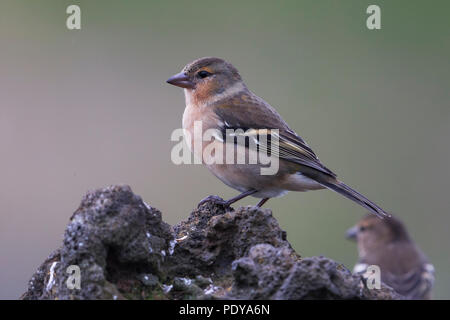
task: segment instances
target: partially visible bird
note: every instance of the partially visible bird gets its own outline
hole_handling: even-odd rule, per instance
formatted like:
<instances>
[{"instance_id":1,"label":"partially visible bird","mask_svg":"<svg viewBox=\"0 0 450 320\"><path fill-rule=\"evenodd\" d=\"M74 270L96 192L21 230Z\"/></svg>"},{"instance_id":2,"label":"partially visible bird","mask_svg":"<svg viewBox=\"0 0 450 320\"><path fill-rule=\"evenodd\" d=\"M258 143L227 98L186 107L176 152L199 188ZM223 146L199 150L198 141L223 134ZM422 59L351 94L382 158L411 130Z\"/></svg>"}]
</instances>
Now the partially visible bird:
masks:
<instances>
[{"instance_id":1,"label":"partially visible bird","mask_svg":"<svg viewBox=\"0 0 450 320\"><path fill-rule=\"evenodd\" d=\"M188 144L191 149L206 165L211 172L227 185L241 192L241 194L226 201L216 198L206 198L229 205L249 195L262 199L256 206L262 206L269 198L281 196L290 191L304 191L328 188L348 198L369 210L381 218L389 215L377 205L336 178L336 174L324 166L313 151L302 138L292 130L273 107L250 91L244 83L237 69L229 63L219 58L205 57L194 61L185 66L182 71L166 81L170 84L184 88L186 106L183 117L183 126L190 134ZM196 138L194 132L195 122L201 122L202 133L213 128L226 137L231 128L234 136L243 135L248 140L255 140L260 151L272 150L272 145L263 142L260 136L275 128L280 131L275 135L270 133L268 141L278 141L276 152L270 155L279 159L279 168L275 175L262 175L260 169L265 166L259 162L255 164L229 164L209 163L203 151L207 148L211 150L211 146L225 145L228 140L216 136L212 141L203 141L202 137ZM249 154L248 144L239 144L235 138L234 143L238 153ZM238 133L240 128L243 133Z\"/></svg>"},{"instance_id":2,"label":"partially visible bird","mask_svg":"<svg viewBox=\"0 0 450 320\"><path fill-rule=\"evenodd\" d=\"M378 219L371 215L367 215L358 222L357 225L351 228L347 232L347 238L356 240L358 249L359 257L358 261L354 268L353 273L364 274L369 265L377 265L380 269L381 281L391 287L397 292L408 299L431 299L431 292L434 282L434 268L427 258L410 237L405 227L401 221L396 218L392 217L384 219Z\"/></svg>"}]
</instances>

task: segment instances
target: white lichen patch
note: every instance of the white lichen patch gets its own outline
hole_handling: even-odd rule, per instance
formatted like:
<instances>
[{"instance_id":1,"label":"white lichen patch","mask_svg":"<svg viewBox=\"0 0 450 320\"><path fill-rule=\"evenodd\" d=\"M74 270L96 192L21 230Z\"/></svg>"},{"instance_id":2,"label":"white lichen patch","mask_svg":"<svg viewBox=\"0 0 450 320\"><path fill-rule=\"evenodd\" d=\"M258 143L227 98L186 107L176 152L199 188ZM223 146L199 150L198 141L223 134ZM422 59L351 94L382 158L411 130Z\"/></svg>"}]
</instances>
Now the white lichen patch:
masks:
<instances>
[{"instance_id":1,"label":"white lichen patch","mask_svg":"<svg viewBox=\"0 0 450 320\"><path fill-rule=\"evenodd\" d=\"M182 237L174 240L177 242L178 243L185 240L188 236L189 235L186 235Z\"/></svg>"},{"instance_id":2,"label":"white lichen patch","mask_svg":"<svg viewBox=\"0 0 450 320\"><path fill-rule=\"evenodd\" d=\"M216 292L221 289L220 287L216 286L215 286L212 284L211 284L205 289L204 290L204 294L206 295L210 295Z\"/></svg>"},{"instance_id":3,"label":"white lichen patch","mask_svg":"<svg viewBox=\"0 0 450 320\"><path fill-rule=\"evenodd\" d=\"M172 290L173 286L174 285L164 285L163 283L162 288L162 289L164 293L168 293Z\"/></svg>"},{"instance_id":4,"label":"white lichen patch","mask_svg":"<svg viewBox=\"0 0 450 320\"><path fill-rule=\"evenodd\" d=\"M180 280L182 280L185 286L190 286L192 283L192 279L186 278L180 278Z\"/></svg>"},{"instance_id":5,"label":"white lichen patch","mask_svg":"<svg viewBox=\"0 0 450 320\"><path fill-rule=\"evenodd\" d=\"M174 249L177 242L175 241L177 240L171 240L169 244L169 253L171 256L174 252Z\"/></svg>"},{"instance_id":6,"label":"white lichen patch","mask_svg":"<svg viewBox=\"0 0 450 320\"><path fill-rule=\"evenodd\" d=\"M77 214L75 215L74 215L70 224L70 225L74 225L72 226L79 224L79 225L83 225L85 221L84 220L83 216L81 214Z\"/></svg>"},{"instance_id":7,"label":"white lichen patch","mask_svg":"<svg viewBox=\"0 0 450 320\"><path fill-rule=\"evenodd\" d=\"M143 202L145 206L148 210L152 210L151 206L149 206L144 200Z\"/></svg>"},{"instance_id":8,"label":"white lichen patch","mask_svg":"<svg viewBox=\"0 0 450 320\"><path fill-rule=\"evenodd\" d=\"M46 289L48 291L50 291L53 286L55 282L55 270L54 270L58 262L56 261L54 262L53 262L50 268L49 274L50 274L49 280L47 284Z\"/></svg>"}]
</instances>

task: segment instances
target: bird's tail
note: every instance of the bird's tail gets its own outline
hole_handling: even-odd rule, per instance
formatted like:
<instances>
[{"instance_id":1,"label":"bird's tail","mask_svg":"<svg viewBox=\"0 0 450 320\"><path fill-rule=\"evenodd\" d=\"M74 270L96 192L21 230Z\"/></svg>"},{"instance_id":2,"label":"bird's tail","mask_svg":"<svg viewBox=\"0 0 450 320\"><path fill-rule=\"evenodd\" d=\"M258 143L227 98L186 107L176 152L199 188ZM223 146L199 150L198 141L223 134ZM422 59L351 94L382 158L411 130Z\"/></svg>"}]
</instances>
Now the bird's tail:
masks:
<instances>
[{"instance_id":1,"label":"bird's tail","mask_svg":"<svg viewBox=\"0 0 450 320\"><path fill-rule=\"evenodd\" d=\"M322 185L340 194L357 203L365 208L382 219L386 217L392 216L374 203L361 194L345 184L338 180L331 181L327 181L317 181Z\"/></svg>"}]
</instances>

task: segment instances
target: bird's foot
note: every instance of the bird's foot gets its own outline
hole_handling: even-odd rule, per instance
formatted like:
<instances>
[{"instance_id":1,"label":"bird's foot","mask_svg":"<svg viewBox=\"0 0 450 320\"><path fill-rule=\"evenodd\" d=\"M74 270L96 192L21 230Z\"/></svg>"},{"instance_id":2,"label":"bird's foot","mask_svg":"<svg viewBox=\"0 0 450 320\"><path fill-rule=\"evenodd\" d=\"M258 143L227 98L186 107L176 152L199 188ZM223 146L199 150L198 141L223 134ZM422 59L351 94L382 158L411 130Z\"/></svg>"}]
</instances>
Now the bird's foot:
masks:
<instances>
[{"instance_id":1,"label":"bird's foot","mask_svg":"<svg viewBox=\"0 0 450 320\"><path fill-rule=\"evenodd\" d=\"M216 205L221 205L225 207L229 207L230 206L230 202L222 199L222 198L216 195L211 195L201 200L198 205L198 208L204 204L208 202L210 202Z\"/></svg>"}]
</instances>

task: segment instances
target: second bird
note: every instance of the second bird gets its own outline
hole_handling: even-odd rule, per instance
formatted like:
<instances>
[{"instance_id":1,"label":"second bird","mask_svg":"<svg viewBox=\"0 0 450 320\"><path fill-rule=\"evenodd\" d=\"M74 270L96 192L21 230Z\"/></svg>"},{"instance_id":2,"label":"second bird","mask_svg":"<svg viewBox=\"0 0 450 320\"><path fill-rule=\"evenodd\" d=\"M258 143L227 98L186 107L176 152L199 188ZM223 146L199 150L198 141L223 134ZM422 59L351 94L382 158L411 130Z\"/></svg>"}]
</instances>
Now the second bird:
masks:
<instances>
[{"instance_id":1,"label":"second bird","mask_svg":"<svg viewBox=\"0 0 450 320\"><path fill-rule=\"evenodd\" d=\"M276 139L266 141L277 141L277 154L270 154L279 158L279 168L275 175L261 175L262 163L251 164L227 163L211 163L205 164L213 174L227 185L241 192L241 194L226 201L216 198L212 199L225 205L229 205L247 196L251 196L262 199L257 206L262 206L269 198L282 196L289 191L304 191L328 188L359 204L381 218L390 215L364 196L337 179L336 174L324 166L313 151L302 138L292 130L273 107L250 91L244 83L237 69L229 63L219 58L205 57L194 61L184 67L182 71L166 81L171 84L184 89L186 106L183 117L183 127L189 134L188 146L205 162L203 150L211 147L210 144L225 144L228 140L217 137L211 141L198 141L194 131L195 123L201 123L203 133L212 128L226 136L227 132L245 132L245 137L255 140L259 149L272 149L268 142L264 145L259 138L269 130L278 129ZM249 143L239 145L236 138L234 143L238 153L248 154ZM201 146L200 150L194 149L197 145Z\"/></svg>"}]
</instances>

